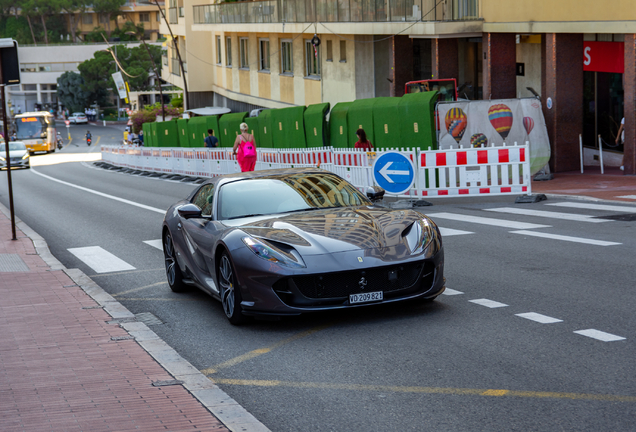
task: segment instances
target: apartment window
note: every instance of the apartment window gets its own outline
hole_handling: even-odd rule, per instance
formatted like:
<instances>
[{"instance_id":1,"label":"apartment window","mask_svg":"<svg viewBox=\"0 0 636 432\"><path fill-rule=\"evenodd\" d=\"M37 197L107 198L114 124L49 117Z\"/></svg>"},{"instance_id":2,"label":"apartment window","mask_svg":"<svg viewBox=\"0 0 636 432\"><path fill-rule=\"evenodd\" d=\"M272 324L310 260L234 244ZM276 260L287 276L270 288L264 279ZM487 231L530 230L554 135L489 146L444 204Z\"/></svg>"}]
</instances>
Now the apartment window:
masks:
<instances>
[{"instance_id":1,"label":"apartment window","mask_svg":"<svg viewBox=\"0 0 636 432\"><path fill-rule=\"evenodd\" d=\"M321 73L320 64L320 46L314 46L310 40L305 40L305 48L306 70L306 76L311 77L320 77Z\"/></svg>"},{"instance_id":2,"label":"apartment window","mask_svg":"<svg viewBox=\"0 0 636 432\"><path fill-rule=\"evenodd\" d=\"M292 52L292 40L286 40L281 42L281 73L291 74L293 73Z\"/></svg>"},{"instance_id":3,"label":"apartment window","mask_svg":"<svg viewBox=\"0 0 636 432\"><path fill-rule=\"evenodd\" d=\"M109 15L107 14L100 14L99 16L99 20L100 24L108 24L110 21Z\"/></svg>"},{"instance_id":4,"label":"apartment window","mask_svg":"<svg viewBox=\"0 0 636 432\"><path fill-rule=\"evenodd\" d=\"M240 63L239 67L241 68L245 68L249 69L248 43L248 38L240 38L239 54L240 58Z\"/></svg>"},{"instance_id":5,"label":"apartment window","mask_svg":"<svg viewBox=\"0 0 636 432\"><path fill-rule=\"evenodd\" d=\"M21 72L36 72L37 70L37 64L22 64L21 67Z\"/></svg>"},{"instance_id":6,"label":"apartment window","mask_svg":"<svg viewBox=\"0 0 636 432\"><path fill-rule=\"evenodd\" d=\"M150 13L139 13L139 21L142 22L150 22Z\"/></svg>"},{"instance_id":7,"label":"apartment window","mask_svg":"<svg viewBox=\"0 0 636 432\"><path fill-rule=\"evenodd\" d=\"M216 36L216 49L217 59L217 63L219 66L222 62L221 43L221 38L220 36Z\"/></svg>"},{"instance_id":8,"label":"apartment window","mask_svg":"<svg viewBox=\"0 0 636 432\"><path fill-rule=\"evenodd\" d=\"M83 14L82 17L82 22L83 24L92 25L93 23L93 15L91 14Z\"/></svg>"},{"instance_id":9,"label":"apartment window","mask_svg":"<svg viewBox=\"0 0 636 432\"><path fill-rule=\"evenodd\" d=\"M333 57L332 42L333 41L330 40L326 41L326 61L331 62L333 61Z\"/></svg>"},{"instance_id":10,"label":"apartment window","mask_svg":"<svg viewBox=\"0 0 636 432\"><path fill-rule=\"evenodd\" d=\"M232 66L232 55L231 38L227 36L226 41L226 66Z\"/></svg>"},{"instance_id":11,"label":"apartment window","mask_svg":"<svg viewBox=\"0 0 636 432\"><path fill-rule=\"evenodd\" d=\"M260 71L270 71L270 44L269 40L265 39L260 39L259 43Z\"/></svg>"},{"instance_id":12,"label":"apartment window","mask_svg":"<svg viewBox=\"0 0 636 432\"><path fill-rule=\"evenodd\" d=\"M346 42L345 40L341 40L340 43L340 62L346 62Z\"/></svg>"},{"instance_id":13,"label":"apartment window","mask_svg":"<svg viewBox=\"0 0 636 432\"><path fill-rule=\"evenodd\" d=\"M161 22L161 14L158 12L154 13L156 14L156 20L157 22Z\"/></svg>"}]
</instances>

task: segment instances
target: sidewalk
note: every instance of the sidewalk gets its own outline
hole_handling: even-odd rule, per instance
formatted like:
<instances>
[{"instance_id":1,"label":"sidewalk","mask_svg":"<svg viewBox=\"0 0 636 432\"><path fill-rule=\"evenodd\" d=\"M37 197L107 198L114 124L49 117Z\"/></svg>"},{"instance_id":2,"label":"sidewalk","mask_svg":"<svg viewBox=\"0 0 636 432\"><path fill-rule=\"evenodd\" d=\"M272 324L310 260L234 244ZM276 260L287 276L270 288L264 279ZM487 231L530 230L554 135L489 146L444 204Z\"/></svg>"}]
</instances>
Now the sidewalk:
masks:
<instances>
[{"instance_id":1,"label":"sidewalk","mask_svg":"<svg viewBox=\"0 0 636 432\"><path fill-rule=\"evenodd\" d=\"M606 167L604 175L600 173L600 167L585 167L583 175L578 171L554 174L554 179L547 181L532 181L532 194L538 194L572 196L589 199L608 200L630 202L636 205L636 176L624 175L623 171L616 167ZM623 198L626 196L631 196L631 198Z\"/></svg>"},{"instance_id":2,"label":"sidewalk","mask_svg":"<svg viewBox=\"0 0 636 432\"><path fill-rule=\"evenodd\" d=\"M7 209L0 205L0 431L160 431L268 431L265 427L166 344L153 332L79 270L66 269L51 255L43 239L20 221L17 225L17 241L11 240L11 225Z\"/></svg>"}]
</instances>

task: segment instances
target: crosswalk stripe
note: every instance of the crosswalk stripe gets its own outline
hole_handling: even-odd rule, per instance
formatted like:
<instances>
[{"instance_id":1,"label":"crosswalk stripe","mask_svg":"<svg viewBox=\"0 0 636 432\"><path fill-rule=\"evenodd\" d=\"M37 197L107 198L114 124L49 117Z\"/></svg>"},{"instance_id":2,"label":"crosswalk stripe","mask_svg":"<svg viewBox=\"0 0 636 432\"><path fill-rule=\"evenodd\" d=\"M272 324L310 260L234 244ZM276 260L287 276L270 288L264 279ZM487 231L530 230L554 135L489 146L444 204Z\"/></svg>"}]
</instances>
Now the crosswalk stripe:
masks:
<instances>
[{"instance_id":1,"label":"crosswalk stripe","mask_svg":"<svg viewBox=\"0 0 636 432\"><path fill-rule=\"evenodd\" d=\"M513 221L501 219L488 218L466 215L441 212L443 213L438 213L428 214L433 220L438 219L445 219L473 223L495 226L513 229L521 229L550 228L550 225L543 225Z\"/></svg>"},{"instance_id":2,"label":"crosswalk stripe","mask_svg":"<svg viewBox=\"0 0 636 432\"><path fill-rule=\"evenodd\" d=\"M510 233L518 234L537 237L549 239L559 240L593 245L604 246L608 246L621 245L622 243L613 242L598 240L576 237L547 233L532 231L520 230L518 231L510 231Z\"/></svg>"},{"instance_id":3,"label":"crosswalk stripe","mask_svg":"<svg viewBox=\"0 0 636 432\"><path fill-rule=\"evenodd\" d=\"M612 222L610 219L601 219L588 215L577 214L547 211L522 208L516 208L505 207L501 208L483 209L487 211L519 215L539 217L558 219L574 221L578 221L595 223Z\"/></svg>"},{"instance_id":4,"label":"crosswalk stripe","mask_svg":"<svg viewBox=\"0 0 636 432\"><path fill-rule=\"evenodd\" d=\"M465 294L463 292L451 289L450 288L446 288L444 292L441 294L449 296Z\"/></svg>"},{"instance_id":5,"label":"crosswalk stripe","mask_svg":"<svg viewBox=\"0 0 636 432\"><path fill-rule=\"evenodd\" d=\"M460 230L441 227L439 227L441 233L443 237L445 237L459 235L473 234L473 232L466 231Z\"/></svg>"},{"instance_id":6,"label":"crosswalk stripe","mask_svg":"<svg viewBox=\"0 0 636 432\"><path fill-rule=\"evenodd\" d=\"M470 302L484 306L490 308L494 308L507 307L508 305L506 304L487 299L475 299L473 300L469 300L469 303Z\"/></svg>"},{"instance_id":7,"label":"crosswalk stripe","mask_svg":"<svg viewBox=\"0 0 636 432\"><path fill-rule=\"evenodd\" d=\"M133 270L136 268L122 260L111 253L98 246L94 246L92 247L70 248L67 250L74 255L97 273L104 273L128 270Z\"/></svg>"},{"instance_id":8,"label":"crosswalk stripe","mask_svg":"<svg viewBox=\"0 0 636 432\"><path fill-rule=\"evenodd\" d=\"M142 242L151 246L160 250L163 250L162 241L161 239L155 239L157 240L152 240L144 241Z\"/></svg>"},{"instance_id":9,"label":"crosswalk stripe","mask_svg":"<svg viewBox=\"0 0 636 432\"><path fill-rule=\"evenodd\" d=\"M564 321L556 318L554 318L533 312L528 313L514 314L517 316L537 322L544 324L562 322Z\"/></svg>"},{"instance_id":10,"label":"crosswalk stripe","mask_svg":"<svg viewBox=\"0 0 636 432\"><path fill-rule=\"evenodd\" d=\"M588 203L580 202L561 202L557 203L548 203L544 205L563 207L594 210L598 210L620 212L625 212L629 213L632 212L636 213L636 207L619 206L599 204Z\"/></svg>"},{"instance_id":11,"label":"crosswalk stripe","mask_svg":"<svg viewBox=\"0 0 636 432\"><path fill-rule=\"evenodd\" d=\"M625 340L626 338L597 330L593 329L587 329L585 330L574 331L574 333L585 336L602 341L606 342L622 340Z\"/></svg>"},{"instance_id":12,"label":"crosswalk stripe","mask_svg":"<svg viewBox=\"0 0 636 432\"><path fill-rule=\"evenodd\" d=\"M624 196L617 196L616 198L630 199L635 200L636 200L636 195L626 195Z\"/></svg>"}]
</instances>

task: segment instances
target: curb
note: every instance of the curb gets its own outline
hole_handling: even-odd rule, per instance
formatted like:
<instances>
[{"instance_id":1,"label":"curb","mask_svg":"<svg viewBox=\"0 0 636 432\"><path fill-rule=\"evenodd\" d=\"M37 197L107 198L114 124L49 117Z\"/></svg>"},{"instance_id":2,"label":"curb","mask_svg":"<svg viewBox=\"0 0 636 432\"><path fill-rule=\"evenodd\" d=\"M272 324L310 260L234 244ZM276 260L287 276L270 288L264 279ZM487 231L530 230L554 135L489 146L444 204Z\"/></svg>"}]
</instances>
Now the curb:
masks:
<instances>
[{"instance_id":1,"label":"curb","mask_svg":"<svg viewBox=\"0 0 636 432\"><path fill-rule=\"evenodd\" d=\"M88 295L97 303L115 320L122 320L119 325L133 337L137 343L169 373L176 379L183 382L183 387L190 393L232 432L270 432L268 428L217 386L206 376L184 359L171 347L142 322L130 321L136 317L125 307L99 286L89 277L79 269L68 269L51 253L45 240L37 233L16 216L16 225L33 243L37 253L52 270L61 270L65 273ZM10 220L10 211L0 202L0 211Z\"/></svg>"}]
</instances>

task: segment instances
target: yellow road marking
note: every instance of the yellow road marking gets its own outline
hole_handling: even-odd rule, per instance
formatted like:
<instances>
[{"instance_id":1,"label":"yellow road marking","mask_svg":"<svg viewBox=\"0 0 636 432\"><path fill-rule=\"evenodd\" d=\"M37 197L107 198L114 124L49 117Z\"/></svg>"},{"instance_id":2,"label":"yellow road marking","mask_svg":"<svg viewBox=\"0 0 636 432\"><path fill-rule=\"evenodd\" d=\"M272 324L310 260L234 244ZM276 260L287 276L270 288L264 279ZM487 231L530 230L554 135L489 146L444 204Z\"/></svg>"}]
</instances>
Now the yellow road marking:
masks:
<instances>
[{"instance_id":1,"label":"yellow road marking","mask_svg":"<svg viewBox=\"0 0 636 432\"><path fill-rule=\"evenodd\" d=\"M242 355L200 371L204 374L207 375L216 373L218 369L227 368L270 352L275 349L291 342L308 336L325 329L333 325L332 323L316 327L312 329L302 332L288 338L282 340L270 346L254 350Z\"/></svg>"},{"instance_id":2,"label":"yellow road marking","mask_svg":"<svg viewBox=\"0 0 636 432\"><path fill-rule=\"evenodd\" d=\"M167 281L162 281L164 282L160 282L140 287L121 292L114 294L112 294L113 297L117 297L126 294L157 286L167 284Z\"/></svg>"},{"instance_id":3,"label":"yellow road marking","mask_svg":"<svg viewBox=\"0 0 636 432\"><path fill-rule=\"evenodd\" d=\"M272 380L246 380L215 378L209 378L216 384L268 387L283 387L359 391L370 391L404 393L443 394L453 395L511 397L546 399L562 399L616 402L636 402L636 396L629 396L602 394L568 393L562 392L543 392L525 391L482 389L452 388L409 386L366 385L354 384L325 383L313 382L295 382Z\"/></svg>"}]
</instances>

